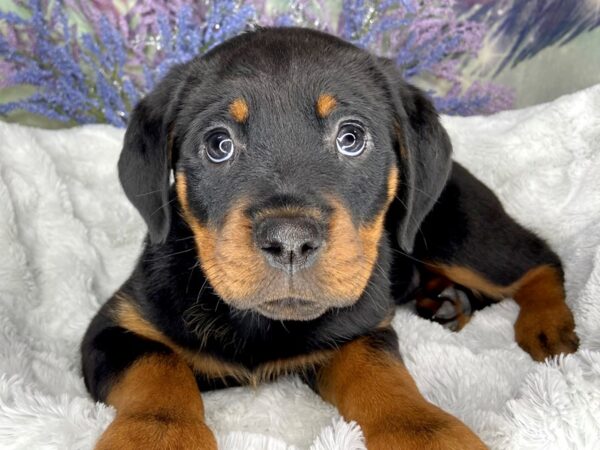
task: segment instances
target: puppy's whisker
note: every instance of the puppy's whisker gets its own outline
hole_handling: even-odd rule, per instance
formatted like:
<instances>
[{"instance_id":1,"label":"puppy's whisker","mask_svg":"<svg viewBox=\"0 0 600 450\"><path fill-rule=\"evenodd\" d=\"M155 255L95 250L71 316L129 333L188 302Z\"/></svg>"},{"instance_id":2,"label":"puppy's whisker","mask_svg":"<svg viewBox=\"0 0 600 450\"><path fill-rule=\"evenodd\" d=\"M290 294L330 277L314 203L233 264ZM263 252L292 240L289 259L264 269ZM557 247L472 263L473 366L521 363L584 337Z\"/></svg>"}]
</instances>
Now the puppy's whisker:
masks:
<instances>
[{"instance_id":1,"label":"puppy's whisker","mask_svg":"<svg viewBox=\"0 0 600 450\"><path fill-rule=\"evenodd\" d=\"M136 197L143 197L157 193L161 193L164 191L161 189L156 189L158 190L154 190L142 193L136 195Z\"/></svg>"},{"instance_id":2,"label":"puppy's whisker","mask_svg":"<svg viewBox=\"0 0 600 450\"><path fill-rule=\"evenodd\" d=\"M185 288L186 295L189 291L189 289L192 278L195 271L199 266L200 265L199 261L196 261L193 266L189 269L190 275L189 273L188 279L186 285L186 290Z\"/></svg>"},{"instance_id":3,"label":"puppy's whisker","mask_svg":"<svg viewBox=\"0 0 600 450\"><path fill-rule=\"evenodd\" d=\"M174 256L190 252L196 250L193 248L189 248L191 249L188 249L172 253L171 253L154 258L146 259L143 260L146 262L153 262L173 257Z\"/></svg>"},{"instance_id":4,"label":"puppy's whisker","mask_svg":"<svg viewBox=\"0 0 600 450\"><path fill-rule=\"evenodd\" d=\"M427 262L423 260L417 258L412 255L405 252L399 249L394 248L390 248L390 251L401 255L409 259L422 264L427 264Z\"/></svg>"},{"instance_id":5,"label":"puppy's whisker","mask_svg":"<svg viewBox=\"0 0 600 450\"><path fill-rule=\"evenodd\" d=\"M153 216L164 208L166 208L169 204L174 202L177 201L177 198L173 198L173 199L167 201L162 204L152 212L149 216L151 217Z\"/></svg>"}]
</instances>

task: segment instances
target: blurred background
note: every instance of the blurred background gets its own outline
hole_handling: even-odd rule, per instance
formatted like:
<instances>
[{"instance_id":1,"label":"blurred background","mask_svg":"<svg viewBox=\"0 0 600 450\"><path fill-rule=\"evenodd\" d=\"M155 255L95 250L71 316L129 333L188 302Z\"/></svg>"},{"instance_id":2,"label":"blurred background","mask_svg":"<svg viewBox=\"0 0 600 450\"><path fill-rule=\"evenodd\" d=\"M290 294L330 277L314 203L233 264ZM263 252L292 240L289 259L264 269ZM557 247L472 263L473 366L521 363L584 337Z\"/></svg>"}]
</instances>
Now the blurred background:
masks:
<instances>
[{"instance_id":1,"label":"blurred background","mask_svg":"<svg viewBox=\"0 0 600 450\"><path fill-rule=\"evenodd\" d=\"M260 25L307 26L330 32L378 54L393 59L409 81L427 90L443 113L458 115L485 114L542 103L600 82L600 0L391 0L373 1L345 0L213 0L0 0L0 120L53 128L89 123L107 123L123 128L132 107L173 64L184 62L239 33Z\"/></svg>"}]
</instances>

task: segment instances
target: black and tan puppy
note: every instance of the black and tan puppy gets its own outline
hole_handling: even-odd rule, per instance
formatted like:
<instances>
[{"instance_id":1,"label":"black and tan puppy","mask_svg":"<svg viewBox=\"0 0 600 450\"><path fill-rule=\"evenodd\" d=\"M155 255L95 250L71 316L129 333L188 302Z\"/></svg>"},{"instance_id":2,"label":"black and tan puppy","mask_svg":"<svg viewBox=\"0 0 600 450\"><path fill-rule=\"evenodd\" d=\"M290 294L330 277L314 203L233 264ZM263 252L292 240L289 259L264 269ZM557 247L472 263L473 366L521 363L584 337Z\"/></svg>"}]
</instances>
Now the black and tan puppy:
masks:
<instances>
[{"instance_id":1,"label":"black and tan puppy","mask_svg":"<svg viewBox=\"0 0 600 450\"><path fill-rule=\"evenodd\" d=\"M299 374L319 395L336 405L344 417L361 424L369 449L485 448L479 439L461 422L423 399L402 363L395 332L389 327L396 301L417 296L419 311L459 328L468 319L467 310L511 295L522 307L515 328L517 342L536 359L577 349L573 318L565 303L561 262L542 241L507 217L495 196L463 168L451 161L451 145L430 101L417 89L403 82L393 64L328 35L302 29L262 29L231 39L201 58L173 68L157 88L134 108L118 167L125 192L147 222L150 233L134 273L93 319L81 347L86 385L94 398L117 407L117 417L98 442L98 449L215 449L215 439L203 420L202 391L234 385L253 385L286 374Z\"/></svg>"}]
</instances>

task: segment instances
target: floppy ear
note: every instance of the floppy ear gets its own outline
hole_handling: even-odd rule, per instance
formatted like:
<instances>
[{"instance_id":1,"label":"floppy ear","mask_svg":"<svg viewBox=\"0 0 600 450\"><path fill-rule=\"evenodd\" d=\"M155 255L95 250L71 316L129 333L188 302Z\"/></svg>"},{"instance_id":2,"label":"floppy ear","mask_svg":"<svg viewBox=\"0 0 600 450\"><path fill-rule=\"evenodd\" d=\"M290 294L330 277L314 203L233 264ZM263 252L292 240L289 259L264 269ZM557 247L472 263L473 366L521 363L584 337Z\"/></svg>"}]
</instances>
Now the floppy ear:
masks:
<instances>
[{"instance_id":1,"label":"floppy ear","mask_svg":"<svg viewBox=\"0 0 600 450\"><path fill-rule=\"evenodd\" d=\"M397 237L400 247L407 253L412 252L416 236L423 220L433 207L444 187L449 176L452 163L451 159L452 147L449 137L439 121L438 115L432 103L422 91L404 81L392 61L380 58L380 63L388 81L395 112L395 135L400 177L398 197L404 210L398 214Z\"/></svg>"},{"instance_id":2,"label":"floppy ear","mask_svg":"<svg viewBox=\"0 0 600 450\"><path fill-rule=\"evenodd\" d=\"M156 243L165 242L170 226L171 216L168 201L171 169L172 165L169 132L175 117L177 100L185 77L186 67L182 65L173 67L162 81L155 87L153 91L140 101L132 112L125 135L123 147L118 164L119 177L127 197L138 210L148 226L151 242Z\"/></svg>"}]
</instances>

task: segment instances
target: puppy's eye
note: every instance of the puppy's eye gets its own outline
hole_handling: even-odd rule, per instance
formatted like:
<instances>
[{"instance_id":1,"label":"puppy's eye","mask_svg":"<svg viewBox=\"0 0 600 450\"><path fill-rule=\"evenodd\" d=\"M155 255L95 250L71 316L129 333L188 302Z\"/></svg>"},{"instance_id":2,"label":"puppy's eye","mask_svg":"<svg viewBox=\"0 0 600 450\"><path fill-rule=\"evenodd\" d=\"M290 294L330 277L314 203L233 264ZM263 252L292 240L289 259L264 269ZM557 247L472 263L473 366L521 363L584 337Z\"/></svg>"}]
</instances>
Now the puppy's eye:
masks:
<instances>
[{"instance_id":1,"label":"puppy's eye","mask_svg":"<svg viewBox=\"0 0 600 450\"><path fill-rule=\"evenodd\" d=\"M358 123L343 123L339 130L336 139L337 150L342 154L346 156L359 156L364 150L366 142L364 129Z\"/></svg>"},{"instance_id":2,"label":"puppy's eye","mask_svg":"<svg viewBox=\"0 0 600 450\"><path fill-rule=\"evenodd\" d=\"M221 163L227 161L233 156L235 148L233 141L226 130L216 130L208 135L206 139L206 143L205 147L208 158L215 163Z\"/></svg>"}]
</instances>

